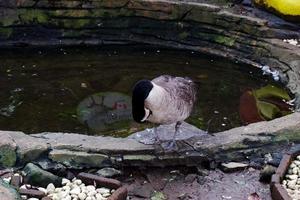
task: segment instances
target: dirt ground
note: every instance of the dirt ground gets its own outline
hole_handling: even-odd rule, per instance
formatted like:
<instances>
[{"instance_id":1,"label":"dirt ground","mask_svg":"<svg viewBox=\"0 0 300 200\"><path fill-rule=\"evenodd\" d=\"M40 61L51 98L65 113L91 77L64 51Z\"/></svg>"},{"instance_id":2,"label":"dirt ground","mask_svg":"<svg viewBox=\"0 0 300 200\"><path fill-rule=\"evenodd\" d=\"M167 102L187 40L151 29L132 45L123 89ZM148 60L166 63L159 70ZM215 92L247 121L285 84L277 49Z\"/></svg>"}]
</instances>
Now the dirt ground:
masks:
<instances>
[{"instance_id":1,"label":"dirt ground","mask_svg":"<svg viewBox=\"0 0 300 200\"><path fill-rule=\"evenodd\" d=\"M186 169L173 170L161 169L156 168L138 172L136 171L132 173L130 177L126 180L129 191L130 199L133 200L140 200L145 199L158 200L163 199L176 200L176 199L185 200L251 200L250 195L255 193L260 197L256 200L271 200L269 185L265 184L259 182L259 170L252 169L252 168L237 172L231 173L225 173L219 170L207 171L205 175L199 175L199 172L192 173ZM155 191L163 193L165 198L159 197L154 199Z\"/></svg>"}]
</instances>

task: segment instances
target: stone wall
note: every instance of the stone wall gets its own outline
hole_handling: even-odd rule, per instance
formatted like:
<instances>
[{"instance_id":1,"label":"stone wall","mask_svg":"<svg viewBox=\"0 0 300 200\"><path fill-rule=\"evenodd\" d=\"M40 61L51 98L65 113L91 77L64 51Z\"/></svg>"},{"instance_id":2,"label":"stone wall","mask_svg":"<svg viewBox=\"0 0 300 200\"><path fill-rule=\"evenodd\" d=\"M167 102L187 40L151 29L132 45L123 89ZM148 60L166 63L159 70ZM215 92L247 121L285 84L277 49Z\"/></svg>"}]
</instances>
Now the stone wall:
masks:
<instances>
[{"instance_id":1,"label":"stone wall","mask_svg":"<svg viewBox=\"0 0 300 200\"><path fill-rule=\"evenodd\" d=\"M255 66L268 65L273 69L278 69L281 73L282 80L286 82L289 88L293 93L300 94L300 52L299 47L283 43L282 38L300 38L300 26L268 17L255 16L252 12L244 12L243 9L254 9L243 5L237 8L230 7L225 3L213 4L171 0L60 0L0 0L0 46L41 45L69 45L86 44L90 45L113 44L142 43L155 44L169 47L182 48L220 56Z\"/></svg>"}]
</instances>

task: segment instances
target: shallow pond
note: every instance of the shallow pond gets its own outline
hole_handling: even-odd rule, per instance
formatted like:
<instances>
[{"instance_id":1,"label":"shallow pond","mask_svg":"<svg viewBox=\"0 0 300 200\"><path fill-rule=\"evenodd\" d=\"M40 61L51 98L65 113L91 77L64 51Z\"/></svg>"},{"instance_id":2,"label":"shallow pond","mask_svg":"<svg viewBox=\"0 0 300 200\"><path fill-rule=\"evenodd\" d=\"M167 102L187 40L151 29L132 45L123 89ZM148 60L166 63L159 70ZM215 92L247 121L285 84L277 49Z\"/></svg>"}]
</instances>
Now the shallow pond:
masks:
<instances>
[{"instance_id":1,"label":"shallow pond","mask_svg":"<svg viewBox=\"0 0 300 200\"><path fill-rule=\"evenodd\" d=\"M257 89L270 83L275 84L268 76L263 76L261 71L247 66L229 62L222 59L205 56L188 51L161 49L152 47L130 46L112 46L108 47L98 47L38 48L33 49L21 48L10 50L0 50L0 130L19 130L28 133L33 133L49 131L70 132L75 132L87 134L123 136L152 125L148 124L137 124L131 120L131 102L130 97L133 84L137 81L144 78L151 79L162 74L167 74L177 76L188 76L195 80L199 87L198 101L193 114L187 121L209 132L221 131L242 125L239 112L239 104L242 93L249 89Z\"/></svg>"}]
</instances>

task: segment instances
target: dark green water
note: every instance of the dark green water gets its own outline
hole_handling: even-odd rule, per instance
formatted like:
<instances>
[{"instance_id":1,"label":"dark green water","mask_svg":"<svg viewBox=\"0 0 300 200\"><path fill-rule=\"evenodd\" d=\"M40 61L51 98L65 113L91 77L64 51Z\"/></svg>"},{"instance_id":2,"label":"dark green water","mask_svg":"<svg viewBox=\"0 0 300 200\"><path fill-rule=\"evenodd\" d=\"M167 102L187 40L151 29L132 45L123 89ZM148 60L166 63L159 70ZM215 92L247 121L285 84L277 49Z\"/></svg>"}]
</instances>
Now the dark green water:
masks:
<instances>
[{"instance_id":1,"label":"dark green water","mask_svg":"<svg viewBox=\"0 0 300 200\"><path fill-rule=\"evenodd\" d=\"M260 70L214 58L201 55L188 51L180 51L137 46L123 47L111 46L113 47L89 48L84 47L56 48L46 48L32 49L22 48L11 50L0 50L0 130L19 130L28 133L35 133L47 131L74 132L88 134L124 136L150 125L140 125L132 121L130 117L130 102L131 88L136 81L145 78L150 79L163 74L178 76L188 76L195 80L199 87L198 102L193 115L187 121L203 129L213 132L225 130L242 125L238 111L239 99L243 91L249 88L258 88L272 81L267 77L262 75Z\"/></svg>"}]
</instances>

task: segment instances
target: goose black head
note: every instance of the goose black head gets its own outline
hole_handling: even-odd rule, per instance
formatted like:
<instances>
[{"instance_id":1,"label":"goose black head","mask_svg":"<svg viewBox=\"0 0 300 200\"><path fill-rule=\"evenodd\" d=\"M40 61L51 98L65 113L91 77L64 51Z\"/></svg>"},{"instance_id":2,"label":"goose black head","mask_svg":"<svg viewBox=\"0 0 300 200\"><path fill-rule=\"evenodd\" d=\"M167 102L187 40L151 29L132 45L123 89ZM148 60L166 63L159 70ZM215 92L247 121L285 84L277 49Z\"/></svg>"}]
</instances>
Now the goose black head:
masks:
<instances>
[{"instance_id":1,"label":"goose black head","mask_svg":"<svg viewBox=\"0 0 300 200\"><path fill-rule=\"evenodd\" d=\"M146 115L144 107L144 102L145 100L148 96L153 87L153 84L148 80L141 80L136 83L133 89L132 98L132 111L133 119L137 122L142 123L145 116Z\"/></svg>"}]
</instances>

